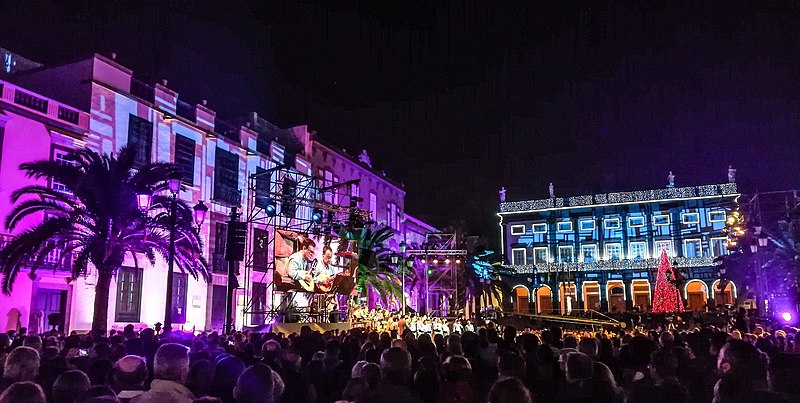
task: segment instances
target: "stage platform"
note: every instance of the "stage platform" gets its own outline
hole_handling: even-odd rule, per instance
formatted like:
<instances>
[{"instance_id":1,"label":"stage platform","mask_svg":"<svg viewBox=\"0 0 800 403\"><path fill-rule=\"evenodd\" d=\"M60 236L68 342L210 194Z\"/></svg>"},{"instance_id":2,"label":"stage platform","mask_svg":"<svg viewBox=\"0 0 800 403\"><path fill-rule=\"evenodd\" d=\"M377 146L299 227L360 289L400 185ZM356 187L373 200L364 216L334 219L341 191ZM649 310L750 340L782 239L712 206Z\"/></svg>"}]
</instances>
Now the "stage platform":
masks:
<instances>
[{"instance_id":1,"label":"stage platform","mask_svg":"<svg viewBox=\"0 0 800 403\"><path fill-rule=\"evenodd\" d=\"M341 323L328 323L312 322L310 323L279 323L263 325L258 327L249 327L245 329L256 332L262 332L283 333L287 335L293 333L300 333L301 328L308 325L312 331L317 331L323 333L327 331L331 331L338 330L339 332L351 329L351 324L347 322Z\"/></svg>"}]
</instances>

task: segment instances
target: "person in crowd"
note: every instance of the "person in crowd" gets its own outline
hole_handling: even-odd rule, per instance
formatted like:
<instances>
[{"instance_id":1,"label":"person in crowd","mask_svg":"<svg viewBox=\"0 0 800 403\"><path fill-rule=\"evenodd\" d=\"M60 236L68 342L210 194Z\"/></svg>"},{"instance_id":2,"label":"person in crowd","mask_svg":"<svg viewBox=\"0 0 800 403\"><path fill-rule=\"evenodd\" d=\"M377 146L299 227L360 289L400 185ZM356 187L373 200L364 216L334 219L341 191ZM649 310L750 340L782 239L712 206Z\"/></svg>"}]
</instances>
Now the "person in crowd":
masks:
<instances>
[{"instance_id":1,"label":"person in crowd","mask_svg":"<svg viewBox=\"0 0 800 403\"><path fill-rule=\"evenodd\" d=\"M413 403L422 402L411 391L411 356L408 351L395 347L388 349L381 354L380 363L381 380L377 386L364 397L363 402L368 403L392 402L405 403Z\"/></svg>"},{"instance_id":2,"label":"person in crowd","mask_svg":"<svg viewBox=\"0 0 800 403\"><path fill-rule=\"evenodd\" d=\"M506 378L496 382L492 386L488 396L488 403L532 403L533 401L530 391L518 380L514 378Z\"/></svg>"},{"instance_id":3,"label":"person in crowd","mask_svg":"<svg viewBox=\"0 0 800 403\"><path fill-rule=\"evenodd\" d=\"M131 403L169 402L174 403L191 403L194 395L185 385L189 370L189 349L182 345L174 343L167 343L160 346L157 350L154 357L153 373L154 377L149 390L131 399Z\"/></svg>"},{"instance_id":4,"label":"person in crowd","mask_svg":"<svg viewBox=\"0 0 800 403\"><path fill-rule=\"evenodd\" d=\"M243 371L239 376L233 390L233 396L236 403L271 403L275 402L272 370L266 365L258 363Z\"/></svg>"},{"instance_id":5,"label":"person in crowd","mask_svg":"<svg viewBox=\"0 0 800 403\"><path fill-rule=\"evenodd\" d=\"M118 398L124 403L141 394L145 391L145 385L148 375L148 371L146 363L142 357L129 355L121 358L115 363L111 372L110 384L116 393Z\"/></svg>"},{"instance_id":6,"label":"person in crowd","mask_svg":"<svg viewBox=\"0 0 800 403\"><path fill-rule=\"evenodd\" d=\"M88 390L91 385L89 378L86 374L78 370L70 370L61 374L56 380L53 386L52 394L54 403L73 403L79 395Z\"/></svg>"},{"instance_id":7,"label":"person in crowd","mask_svg":"<svg viewBox=\"0 0 800 403\"><path fill-rule=\"evenodd\" d=\"M40 357L38 351L33 348L25 346L20 346L13 349L6 358L3 371L3 377L0 383L0 391L4 390L12 384L16 382L35 381L40 367Z\"/></svg>"},{"instance_id":8,"label":"person in crowd","mask_svg":"<svg viewBox=\"0 0 800 403\"><path fill-rule=\"evenodd\" d=\"M20 382L16 382L8 386L0 396L0 403L47 403L46 398L42 389L38 384L30 381L24 381Z\"/></svg>"}]
</instances>

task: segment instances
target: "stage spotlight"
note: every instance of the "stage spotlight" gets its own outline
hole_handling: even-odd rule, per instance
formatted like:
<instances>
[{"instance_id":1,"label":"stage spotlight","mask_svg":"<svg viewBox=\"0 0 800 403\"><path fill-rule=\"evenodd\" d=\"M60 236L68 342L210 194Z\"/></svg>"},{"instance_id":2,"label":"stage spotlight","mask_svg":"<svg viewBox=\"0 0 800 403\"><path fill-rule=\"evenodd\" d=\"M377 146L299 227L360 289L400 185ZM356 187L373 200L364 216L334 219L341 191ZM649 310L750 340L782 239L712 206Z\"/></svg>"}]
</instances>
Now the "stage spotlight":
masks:
<instances>
[{"instance_id":1,"label":"stage spotlight","mask_svg":"<svg viewBox=\"0 0 800 403\"><path fill-rule=\"evenodd\" d=\"M432 262L435 266L437 264L439 263L438 259L433 259Z\"/></svg>"},{"instance_id":2,"label":"stage spotlight","mask_svg":"<svg viewBox=\"0 0 800 403\"><path fill-rule=\"evenodd\" d=\"M787 311L780 313L781 320L782 318L784 322L790 322L793 320L793 316L791 312Z\"/></svg>"},{"instance_id":3,"label":"stage spotlight","mask_svg":"<svg viewBox=\"0 0 800 403\"><path fill-rule=\"evenodd\" d=\"M269 217L273 217L277 215L277 205L276 203L273 199L269 198L266 201L265 207L265 211L266 213Z\"/></svg>"},{"instance_id":4,"label":"stage spotlight","mask_svg":"<svg viewBox=\"0 0 800 403\"><path fill-rule=\"evenodd\" d=\"M432 268L428 268L427 271L427 275L433 275L433 270Z\"/></svg>"},{"instance_id":5,"label":"stage spotlight","mask_svg":"<svg viewBox=\"0 0 800 403\"><path fill-rule=\"evenodd\" d=\"M426 264L427 263L425 259L421 259L421 263L424 264Z\"/></svg>"},{"instance_id":6,"label":"stage spotlight","mask_svg":"<svg viewBox=\"0 0 800 403\"><path fill-rule=\"evenodd\" d=\"M316 224L320 224L322 222L323 214L322 210L320 209L313 209L311 216L311 221Z\"/></svg>"},{"instance_id":7,"label":"stage spotlight","mask_svg":"<svg viewBox=\"0 0 800 403\"><path fill-rule=\"evenodd\" d=\"M457 264L461 264L461 260L460 259L456 259L455 262Z\"/></svg>"},{"instance_id":8,"label":"stage spotlight","mask_svg":"<svg viewBox=\"0 0 800 403\"><path fill-rule=\"evenodd\" d=\"M445 264L449 265L451 262L449 258L444 260Z\"/></svg>"}]
</instances>

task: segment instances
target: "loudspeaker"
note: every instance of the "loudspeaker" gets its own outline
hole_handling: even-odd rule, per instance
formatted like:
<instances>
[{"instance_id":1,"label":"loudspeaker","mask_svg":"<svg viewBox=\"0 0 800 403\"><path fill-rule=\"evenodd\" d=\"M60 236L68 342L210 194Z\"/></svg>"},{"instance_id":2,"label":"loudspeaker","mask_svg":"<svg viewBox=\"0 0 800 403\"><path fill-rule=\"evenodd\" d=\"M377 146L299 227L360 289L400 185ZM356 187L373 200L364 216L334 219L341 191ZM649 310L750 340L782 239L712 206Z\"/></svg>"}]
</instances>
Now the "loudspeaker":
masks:
<instances>
[{"instance_id":1,"label":"loudspeaker","mask_svg":"<svg viewBox=\"0 0 800 403\"><path fill-rule=\"evenodd\" d=\"M243 261L245 249L247 222L229 222L228 225L227 239L225 251L225 261Z\"/></svg>"}]
</instances>

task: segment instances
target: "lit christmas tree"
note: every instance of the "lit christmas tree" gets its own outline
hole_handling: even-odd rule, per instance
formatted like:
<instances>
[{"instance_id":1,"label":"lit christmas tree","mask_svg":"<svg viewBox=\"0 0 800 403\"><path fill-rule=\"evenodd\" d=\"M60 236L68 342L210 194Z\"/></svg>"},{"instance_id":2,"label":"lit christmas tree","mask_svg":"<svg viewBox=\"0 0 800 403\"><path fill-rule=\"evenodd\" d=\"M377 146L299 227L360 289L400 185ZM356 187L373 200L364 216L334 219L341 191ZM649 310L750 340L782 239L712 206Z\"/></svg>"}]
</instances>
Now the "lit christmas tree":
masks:
<instances>
[{"instance_id":1,"label":"lit christmas tree","mask_svg":"<svg viewBox=\"0 0 800 403\"><path fill-rule=\"evenodd\" d=\"M661 313L666 312L682 312L684 309L683 303L676 285L672 282L677 278L675 272L671 266L665 248L661 255L660 263L657 274L653 305L653 312Z\"/></svg>"}]
</instances>

